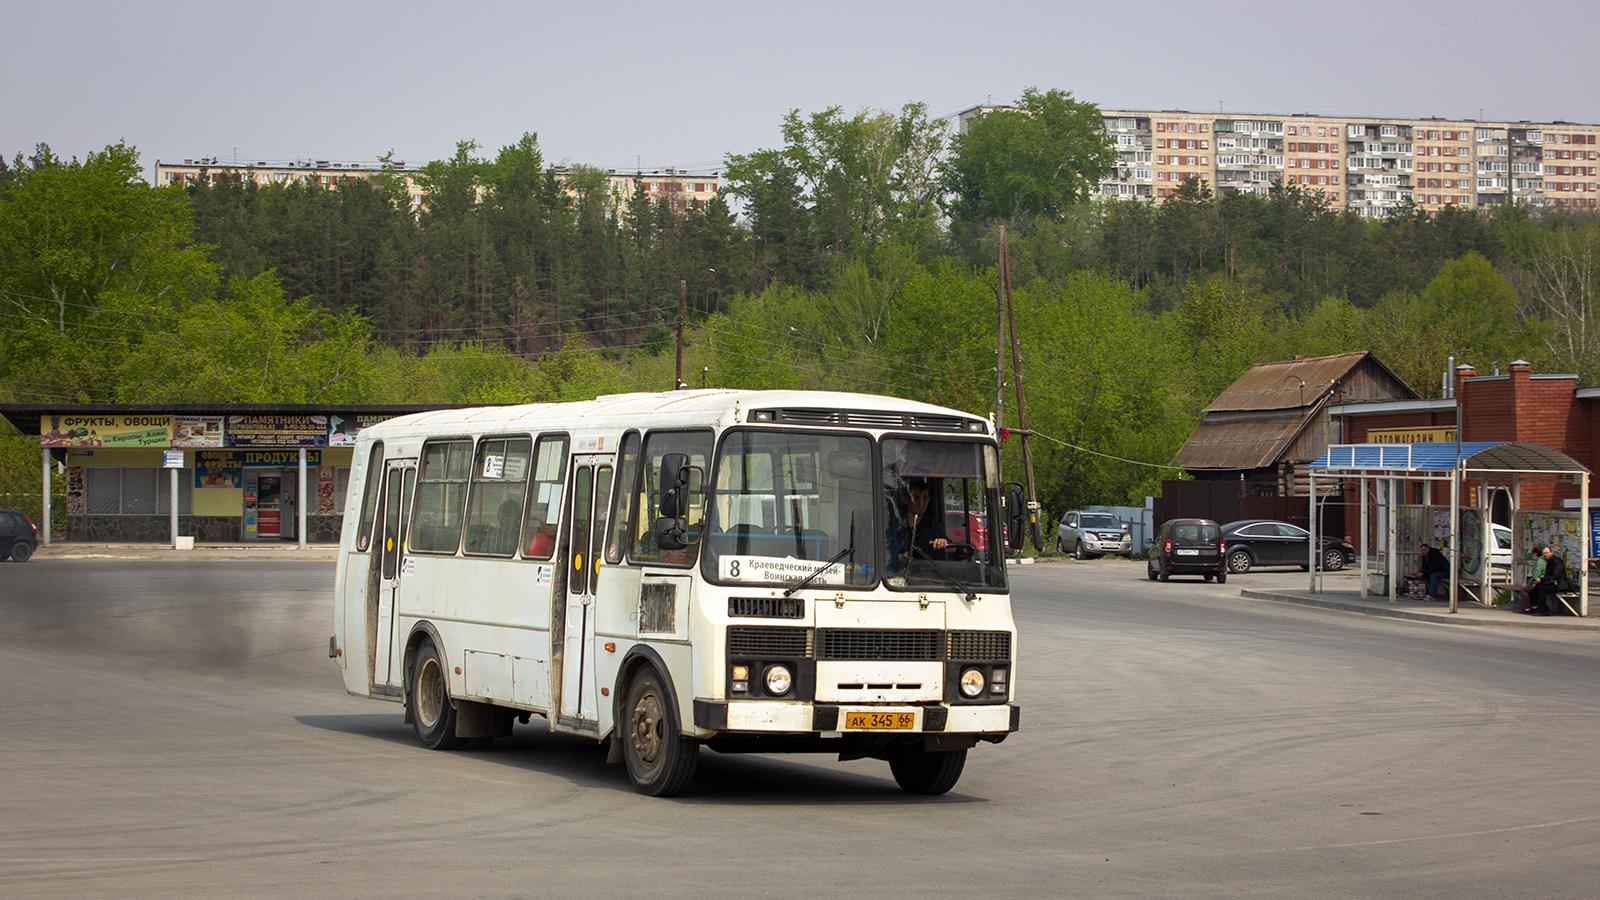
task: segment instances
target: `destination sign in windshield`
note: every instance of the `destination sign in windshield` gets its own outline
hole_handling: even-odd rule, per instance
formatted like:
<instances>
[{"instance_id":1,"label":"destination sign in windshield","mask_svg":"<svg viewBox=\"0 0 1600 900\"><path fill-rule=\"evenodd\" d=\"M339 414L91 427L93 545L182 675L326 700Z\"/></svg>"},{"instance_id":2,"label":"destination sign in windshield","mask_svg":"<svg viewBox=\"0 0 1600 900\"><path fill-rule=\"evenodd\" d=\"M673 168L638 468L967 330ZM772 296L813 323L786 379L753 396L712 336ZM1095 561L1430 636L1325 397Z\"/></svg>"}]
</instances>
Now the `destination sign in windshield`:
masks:
<instances>
[{"instance_id":1,"label":"destination sign in windshield","mask_svg":"<svg viewBox=\"0 0 1600 900\"><path fill-rule=\"evenodd\" d=\"M785 558L724 555L719 557L719 575L722 580L769 583L794 583L805 579L825 565L825 561L802 560L791 557ZM811 584L830 584L837 585L846 583L846 569L844 563L836 563L812 580Z\"/></svg>"}]
</instances>

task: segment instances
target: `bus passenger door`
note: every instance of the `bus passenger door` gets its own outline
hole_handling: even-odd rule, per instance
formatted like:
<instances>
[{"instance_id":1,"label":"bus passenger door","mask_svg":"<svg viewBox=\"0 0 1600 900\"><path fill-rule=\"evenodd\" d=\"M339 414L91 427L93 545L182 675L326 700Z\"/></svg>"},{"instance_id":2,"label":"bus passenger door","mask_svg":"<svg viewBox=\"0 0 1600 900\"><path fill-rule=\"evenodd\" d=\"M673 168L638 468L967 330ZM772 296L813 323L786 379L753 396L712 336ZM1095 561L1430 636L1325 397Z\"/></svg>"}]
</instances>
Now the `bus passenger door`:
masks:
<instances>
[{"instance_id":1,"label":"bus passenger door","mask_svg":"<svg viewBox=\"0 0 1600 900\"><path fill-rule=\"evenodd\" d=\"M375 640L372 649L374 686L397 685L400 674L395 664L395 618L396 600L402 575L409 510L416 474L415 465L393 465L387 471L383 498L381 556L378 588L376 594L377 616Z\"/></svg>"},{"instance_id":2,"label":"bus passenger door","mask_svg":"<svg viewBox=\"0 0 1600 900\"><path fill-rule=\"evenodd\" d=\"M563 652L559 712L561 718L589 723L597 722L597 701L594 675L595 587L605 538L613 471L610 456L574 456L569 478L568 494L571 498L571 531L567 549Z\"/></svg>"}]
</instances>

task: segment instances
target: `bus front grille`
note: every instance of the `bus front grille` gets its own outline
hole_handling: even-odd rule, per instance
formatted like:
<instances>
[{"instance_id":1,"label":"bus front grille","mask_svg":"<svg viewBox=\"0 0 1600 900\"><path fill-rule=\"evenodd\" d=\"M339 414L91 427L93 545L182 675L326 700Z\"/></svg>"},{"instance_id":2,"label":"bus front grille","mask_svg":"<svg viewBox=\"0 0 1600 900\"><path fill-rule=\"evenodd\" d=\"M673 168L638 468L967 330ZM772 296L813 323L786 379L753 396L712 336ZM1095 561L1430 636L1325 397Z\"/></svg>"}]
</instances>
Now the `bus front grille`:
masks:
<instances>
[{"instance_id":1,"label":"bus front grille","mask_svg":"<svg viewBox=\"0 0 1600 900\"><path fill-rule=\"evenodd\" d=\"M942 659L941 632L937 630L911 629L823 629L818 632L818 659L825 660L936 661Z\"/></svg>"},{"instance_id":2,"label":"bus front grille","mask_svg":"<svg viewBox=\"0 0 1600 900\"><path fill-rule=\"evenodd\" d=\"M728 654L730 658L789 659L803 659L812 657L811 630L806 628L769 626L729 626L727 633Z\"/></svg>"},{"instance_id":3,"label":"bus front grille","mask_svg":"<svg viewBox=\"0 0 1600 900\"><path fill-rule=\"evenodd\" d=\"M804 602L801 598L791 597L731 597L729 601L729 615L735 617L745 617L799 619L804 617Z\"/></svg>"},{"instance_id":4,"label":"bus front grille","mask_svg":"<svg viewBox=\"0 0 1600 900\"><path fill-rule=\"evenodd\" d=\"M948 659L975 662L1009 662L1011 649L1011 636L1009 632L997 631L949 631L948 636Z\"/></svg>"}]
</instances>

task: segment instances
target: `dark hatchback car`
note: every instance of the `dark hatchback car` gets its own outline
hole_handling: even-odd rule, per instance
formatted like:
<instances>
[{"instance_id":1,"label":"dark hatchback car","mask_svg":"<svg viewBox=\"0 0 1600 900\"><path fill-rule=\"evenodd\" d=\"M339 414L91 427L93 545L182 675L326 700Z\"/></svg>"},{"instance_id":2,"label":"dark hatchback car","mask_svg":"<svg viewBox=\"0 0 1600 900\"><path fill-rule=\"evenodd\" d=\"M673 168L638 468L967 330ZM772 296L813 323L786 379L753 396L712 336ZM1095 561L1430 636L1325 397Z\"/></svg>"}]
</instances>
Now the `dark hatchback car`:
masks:
<instances>
[{"instance_id":1,"label":"dark hatchback car","mask_svg":"<svg viewBox=\"0 0 1600 900\"><path fill-rule=\"evenodd\" d=\"M1207 581L1214 579L1219 583L1225 583L1228 575L1225 557L1225 546L1220 527L1213 520L1193 518L1180 518L1167 521L1156 531L1147 562L1147 574L1150 580L1167 581L1171 575L1200 575Z\"/></svg>"},{"instance_id":2,"label":"dark hatchback car","mask_svg":"<svg viewBox=\"0 0 1600 900\"><path fill-rule=\"evenodd\" d=\"M38 542L37 531L31 520L22 513L11 510L0 510L0 561L8 558L20 562L29 559Z\"/></svg>"},{"instance_id":3,"label":"dark hatchback car","mask_svg":"<svg viewBox=\"0 0 1600 900\"><path fill-rule=\"evenodd\" d=\"M1243 520L1222 525L1222 532L1227 548L1227 565L1230 573L1243 574L1255 566L1282 566L1295 565L1305 569L1309 568L1308 548L1310 535L1305 529L1285 522L1269 520ZM1323 534L1320 539L1319 567L1324 571L1336 571L1344 568L1356 555L1354 545Z\"/></svg>"}]
</instances>

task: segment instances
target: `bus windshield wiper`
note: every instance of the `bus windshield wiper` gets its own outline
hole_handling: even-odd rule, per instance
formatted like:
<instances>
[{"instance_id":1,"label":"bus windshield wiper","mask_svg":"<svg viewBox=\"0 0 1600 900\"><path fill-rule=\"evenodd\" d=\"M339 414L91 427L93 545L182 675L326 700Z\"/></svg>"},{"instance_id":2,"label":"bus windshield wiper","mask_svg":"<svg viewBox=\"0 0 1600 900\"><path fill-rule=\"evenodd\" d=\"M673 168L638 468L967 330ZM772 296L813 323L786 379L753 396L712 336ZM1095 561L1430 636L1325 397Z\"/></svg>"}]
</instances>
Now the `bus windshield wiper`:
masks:
<instances>
[{"instance_id":1,"label":"bus windshield wiper","mask_svg":"<svg viewBox=\"0 0 1600 900\"><path fill-rule=\"evenodd\" d=\"M847 556L852 555L855 549L854 540L854 514L852 511L850 532L851 538L849 545L834 556L823 565L808 575L802 580L784 591L782 596L788 597L803 588L820 575L838 563Z\"/></svg>"},{"instance_id":2,"label":"bus windshield wiper","mask_svg":"<svg viewBox=\"0 0 1600 900\"><path fill-rule=\"evenodd\" d=\"M975 592L953 576L947 573L939 565L934 565L930 569L950 586L961 592L966 600L973 601L977 599ZM927 553L913 543L912 549L917 555L931 563L941 562L927 555Z\"/></svg>"}]
</instances>

